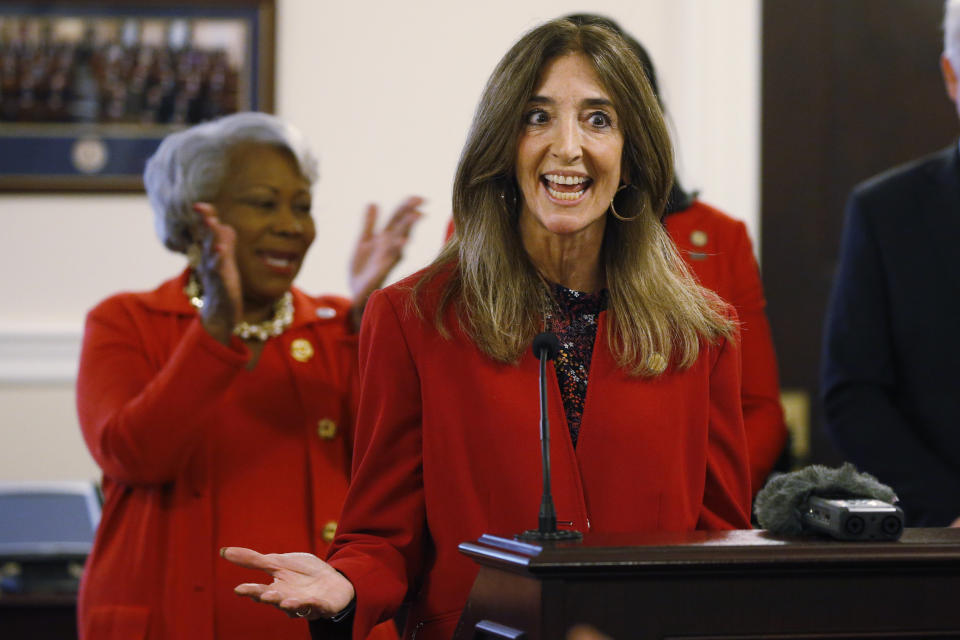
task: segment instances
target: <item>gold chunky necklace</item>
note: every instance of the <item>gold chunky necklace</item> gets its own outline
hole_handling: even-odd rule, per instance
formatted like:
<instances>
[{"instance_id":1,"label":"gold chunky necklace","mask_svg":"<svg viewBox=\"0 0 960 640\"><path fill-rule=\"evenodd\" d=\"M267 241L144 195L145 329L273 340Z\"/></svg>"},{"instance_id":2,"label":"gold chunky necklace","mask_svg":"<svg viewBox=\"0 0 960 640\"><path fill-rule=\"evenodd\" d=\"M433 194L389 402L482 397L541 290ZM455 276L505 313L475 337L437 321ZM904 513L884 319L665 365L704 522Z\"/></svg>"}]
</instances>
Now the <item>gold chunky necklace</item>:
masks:
<instances>
[{"instance_id":1,"label":"gold chunky necklace","mask_svg":"<svg viewBox=\"0 0 960 640\"><path fill-rule=\"evenodd\" d=\"M292 294L287 290L274 304L274 314L272 318L257 324L253 324L243 321L234 326L232 333L244 340L253 339L263 341L280 335L292 324L293 316L293 303ZM200 283L192 271L188 281L183 291L193 306L199 311L204 305Z\"/></svg>"}]
</instances>

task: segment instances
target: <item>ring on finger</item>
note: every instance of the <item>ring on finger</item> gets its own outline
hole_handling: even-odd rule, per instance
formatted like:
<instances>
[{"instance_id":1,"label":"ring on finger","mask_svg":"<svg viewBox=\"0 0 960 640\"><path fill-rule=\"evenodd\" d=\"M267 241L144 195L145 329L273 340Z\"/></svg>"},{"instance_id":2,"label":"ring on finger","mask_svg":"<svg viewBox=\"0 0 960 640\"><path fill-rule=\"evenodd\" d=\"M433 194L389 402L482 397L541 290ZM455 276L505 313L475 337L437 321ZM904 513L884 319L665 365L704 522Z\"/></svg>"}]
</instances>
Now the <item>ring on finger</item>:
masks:
<instances>
[{"instance_id":1,"label":"ring on finger","mask_svg":"<svg viewBox=\"0 0 960 640\"><path fill-rule=\"evenodd\" d=\"M309 616L312 612L312 606L304 606L298 608L295 612L295 616L303 618Z\"/></svg>"}]
</instances>

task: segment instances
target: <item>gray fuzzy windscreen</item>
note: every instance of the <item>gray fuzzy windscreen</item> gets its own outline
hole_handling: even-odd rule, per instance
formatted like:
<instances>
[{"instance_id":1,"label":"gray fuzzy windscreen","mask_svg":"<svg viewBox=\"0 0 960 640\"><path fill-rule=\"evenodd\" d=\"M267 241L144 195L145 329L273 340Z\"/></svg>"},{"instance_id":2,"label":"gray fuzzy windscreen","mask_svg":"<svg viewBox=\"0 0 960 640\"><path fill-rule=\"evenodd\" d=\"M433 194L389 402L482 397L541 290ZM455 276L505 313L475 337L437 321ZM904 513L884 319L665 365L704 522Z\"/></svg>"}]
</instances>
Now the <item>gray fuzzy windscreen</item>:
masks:
<instances>
[{"instance_id":1,"label":"gray fuzzy windscreen","mask_svg":"<svg viewBox=\"0 0 960 640\"><path fill-rule=\"evenodd\" d=\"M858 472L854 465L847 463L835 469L819 465L812 465L795 472L773 475L754 500L754 508L759 526L774 533L796 535L803 532L799 508L811 496L830 498L871 498L890 503L896 502L897 498L895 492L870 474Z\"/></svg>"}]
</instances>

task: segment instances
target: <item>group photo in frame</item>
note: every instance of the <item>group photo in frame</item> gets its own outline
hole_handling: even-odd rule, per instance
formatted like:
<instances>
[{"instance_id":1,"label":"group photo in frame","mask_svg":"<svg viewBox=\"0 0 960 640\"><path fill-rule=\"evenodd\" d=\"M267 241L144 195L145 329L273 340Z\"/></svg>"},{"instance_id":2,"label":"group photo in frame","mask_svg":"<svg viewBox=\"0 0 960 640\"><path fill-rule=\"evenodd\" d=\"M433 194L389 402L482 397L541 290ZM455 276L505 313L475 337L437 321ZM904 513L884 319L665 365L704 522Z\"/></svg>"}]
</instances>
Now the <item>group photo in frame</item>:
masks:
<instances>
[{"instance_id":1,"label":"group photo in frame","mask_svg":"<svg viewBox=\"0 0 960 640\"><path fill-rule=\"evenodd\" d=\"M190 4L161 0L115 0L109 4L72 0L13 2L0 1L0 191L139 191L144 163L166 135L180 129L237 111L273 111L275 0L202 0Z\"/></svg>"}]
</instances>

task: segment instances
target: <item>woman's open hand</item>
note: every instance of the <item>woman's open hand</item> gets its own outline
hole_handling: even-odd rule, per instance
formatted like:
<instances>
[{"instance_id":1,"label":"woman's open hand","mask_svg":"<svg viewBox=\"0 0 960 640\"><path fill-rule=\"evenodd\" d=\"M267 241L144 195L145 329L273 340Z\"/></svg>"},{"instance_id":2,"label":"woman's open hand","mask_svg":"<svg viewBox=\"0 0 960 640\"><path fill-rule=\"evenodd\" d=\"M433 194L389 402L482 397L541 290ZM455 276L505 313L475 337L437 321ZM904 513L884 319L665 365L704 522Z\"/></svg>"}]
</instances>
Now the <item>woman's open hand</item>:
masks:
<instances>
[{"instance_id":1,"label":"woman's open hand","mask_svg":"<svg viewBox=\"0 0 960 640\"><path fill-rule=\"evenodd\" d=\"M349 285L354 301L354 307L361 309L372 292L381 286L389 273L400 259L412 228L423 215L419 208L424 201L422 197L412 196L401 203L383 228L379 232L375 232L378 207L374 204L369 205L366 212L363 227L350 263Z\"/></svg>"},{"instance_id":2,"label":"woman's open hand","mask_svg":"<svg viewBox=\"0 0 960 640\"><path fill-rule=\"evenodd\" d=\"M219 220L216 210L212 204L199 202L193 205L194 211L201 216L202 226L198 228L201 252L200 260L195 268L204 293L204 305L200 312L204 326L216 339L225 344L229 342L233 327L242 319L242 292L240 276L236 260L236 233L233 228Z\"/></svg>"},{"instance_id":3,"label":"woman's open hand","mask_svg":"<svg viewBox=\"0 0 960 640\"><path fill-rule=\"evenodd\" d=\"M247 583L238 585L235 589L236 594L248 597L258 602L274 605L291 616L309 619L330 618L344 610L353 600L355 592L349 580L318 557L308 553L260 554L254 550L239 547L221 548L221 556L233 563L246 568L261 570L270 574L274 580L269 584Z\"/></svg>"}]
</instances>

